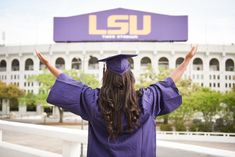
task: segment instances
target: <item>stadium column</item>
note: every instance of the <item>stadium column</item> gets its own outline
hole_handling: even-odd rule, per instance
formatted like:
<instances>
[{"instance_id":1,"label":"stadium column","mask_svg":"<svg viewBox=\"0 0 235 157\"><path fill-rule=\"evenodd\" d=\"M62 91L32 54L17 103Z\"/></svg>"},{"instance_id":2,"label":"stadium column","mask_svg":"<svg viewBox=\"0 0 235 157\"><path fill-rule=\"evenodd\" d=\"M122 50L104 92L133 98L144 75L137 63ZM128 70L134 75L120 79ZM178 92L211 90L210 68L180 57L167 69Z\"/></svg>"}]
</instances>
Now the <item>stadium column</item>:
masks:
<instances>
[{"instance_id":1,"label":"stadium column","mask_svg":"<svg viewBox=\"0 0 235 157\"><path fill-rule=\"evenodd\" d=\"M9 100L7 99L3 99L2 102L2 114L5 115L9 114L10 112Z\"/></svg>"},{"instance_id":2,"label":"stadium column","mask_svg":"<svg viewBox=\"0 0 235 157\"><path fill-rule=\"evenodd\" d=\"M34 70L34 75L40 74L39 73L40 60L37 58L36 53L33 52L33 56ZM34 94L38 94L39 92L39 85L37 81L34 81L34 85L32 86L37 87L32 90L34 90Z\"/></svg>"},{"instance_id":3,"label":"stadium column","mask_svg":"<svg viewBox=\"0 0 235 157\"><path fill-rule=\"evenodd\" d=\"M138 79L140 75L141 69L141 65L140 64L141 60L141 56L140 55L137 57L133 57L134 67L133 72L135 76L136 79L137 77L136 81L140 80ZM136 54L140 54L139 53L136 49Z\"/></svg>"},{"instance_id":4,"label":"stadium column","mask_svg":"<svg viewBox=\"0 0 235 157\"><path fill-rule=\"evenodd\" d=\"M65 70L71 70L71 60L69 56L69 51L70 50L66 49L65 56L64 61L65 59Z\"/></svg>"},{"instance_id":5,"label":"stadium column","mask_svg":"<svg viewBox=\"0 0 235 157\"><path fill-rule=\"evenodd\" d=\"M22 115L26 113L27 111L26 112L27 108L26 104L20 104L19 107L19 114Z\"/></svg>"},{"instance_id":6,"label":"stadium column","mask_svg":"<svg viewBox=\"0 0 235 157\"><path fill-rule=\"evenodd\" d=\"M172 55L169 57L169 69L174 69L175 67L175 52L173 49L170 54Z\"/></svg>"},{"instance_id":7,"label":"stadium column","mask_svg":"<svg viewBox=\"0 0 235 157\"><path fill-rule=\"evenodd\" d=\"M205 87L209 87L209 81L210 83L209 76L209 72L210 74L209 67L209 52L207 49L206 51L204 59L203 68L204 81L204 85Z\"/></svg>"},{"instance_id":8,"label":"stadium column","mask_svg":"<svg viewBox=\"0 0 235 157\"><path fill-rule=\"evenodd\" d=\"M18 82L19 80L19 86L21 89L24 88L24 79L25 67L25 63L26 59L24 59L24 57L22 53L20 51L19 53L19 62L20 66L18 75L19 77Z\"/></svg>"},{"instance_id":9,"label":"stadium column","mask_svg":"<svg viewBox=\"0 0 235 157\"><path fill-rule=\"evenodd\" d=\"M5 57L7 64L6 74L6 78L5 82L8 83L9 83L11 72L11 66L12 64L11 63L12 61L7 52L5 54L6 59Z\"/></svg>"},{"instance_id":10,"label":"stadium column","mask_svg":"<svg viewBox=\"0 0 235 157\"><path fill-rule=\"evenodd\" d=\"M98 76L98 80L101 81L102 81L103 75L103 67L104 63L102 62L98 62L99 66L99 67L98 71L99 69ZM105 56L103 55L104 53L103 49L101 52L100 50L99 58L103 58Z\"/></svg>"},{"instance_id":11,"label":"stadium column","mask_svg":"<svg viewBox=\"0 0 235 157\"><path fill-rule=\"evenodd\" d=\"M82 63L82 71L86 73L88 72L88 66L89 56L86 55L86 51L82 51L83 56L82 61L83 65Z\"/></svg>"},{"instance_id":12,"label":"stadium column","mask_svg":"<svg viewBox=\"0 0 235 157\"><path fill-rule=\"evenodd\" d=\"M219 82L220 86L220 91L225 92L226 91L225 86L225 81L226 69L225 65L226 59L226 53L223 49L222 55L220 61L221 59L220 64L220 70L219 68L220 72Z\"/></svg>"},{"instance_id":13,"label":"stadium column","mask_svg":"<svg viewBox=\"0 0 235 157\"><path fill-rule=\"evenodd\" d=\"M153 69L156 73L159 73L158 63L158 59L157 54L158 54L157 50L154 50L153 53L152 63Z\"/></svg>"}]
</instances>

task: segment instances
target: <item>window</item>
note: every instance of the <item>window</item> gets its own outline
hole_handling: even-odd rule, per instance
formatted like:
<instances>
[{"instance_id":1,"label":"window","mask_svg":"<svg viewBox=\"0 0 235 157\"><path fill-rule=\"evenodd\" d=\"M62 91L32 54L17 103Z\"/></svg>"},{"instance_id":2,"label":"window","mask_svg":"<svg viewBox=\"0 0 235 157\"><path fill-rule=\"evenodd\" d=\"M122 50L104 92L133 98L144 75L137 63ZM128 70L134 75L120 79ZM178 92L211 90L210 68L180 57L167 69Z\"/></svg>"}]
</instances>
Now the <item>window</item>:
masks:
<instances>
[{"instance_id":1,"label":"window","mask_svg":"<svg viewBox=\"0 0 235 157\"><path fill-rule=\"evenodd\" d=\"M169 67L169 60L165 57L161 57L158 62L159 69L168 69Z\"/></svg>"},{"instance_id":2,"label":"window","mask_svg":"<svg viewBox=\"0 0 235 157\"><path fill-rule=\"evenodd\" d=\"M28 71L34 70L34 65L33 60L29 58L29 60L28 58L25 62L25 70Z\"/></svg>"},{"instance_id":3,"label":"window","mask_svg":"<svg viewBox=\"0 0 235 157\"><path fill-rule=\"evenodd\" d=\"M195 58L193 61L193 70L194 70L198 71L203 70L203 64L202 59L198 58Z\"/></svg>"},{"instance_id":4,"label":"window","mask_svg":"<svg viewBox=\"0 0 235 157\"><path fill-rule=\"evenodd\" d=\"M5 60L1 60L0 63L0 71L6 71L6 68L7 64Z\"/></svg>"},{"instance_id":5,"label":"window","mask_svg":"<svg viewBox=\"0 0 235 157\"><path fill-rule=\"evenodd\" d=\"M141 60L141 67L144 68L149 67L147 66L151 65L151 59L148 57L143 57Z\"/></svg>"},{"instance_id":6,"label":"window","mask_svg":"<svg viewBox=\"0 0 235 157\"><path fill-rule=\"evenodd\" d=\"M176 67L178 67L184 60L184 58L180 57L181 58L177 58L176 63Z\"/></svg>"},{"instance_id":7,"label":"window","mask_svg":"<svg viewBox=\"0 0 235 157\"><path fill-rule=\"evenodd\" d=\"M219 71L219 61L216 59L214 58L210 60L209 65L209 69L212 71Z\"/></svg>"},{"instance_id":8,"label":"window","mask_svg":"<svg viewBox=\"0 0 235 157\"><path fill-rule=\"evenodd\" d=\"M59 57L60 58L57 58L55 63L56 67L57 68L62 70L65 69L65 60L63 58Z\"/></svg>"},{"instance_id":9,"label":"window","mask_svg":"<svg viewBox=\"0 0 235 157\"><path fill-rule=\"evenodd\" d=\"M40 61L39 66L39 70L44 70L46 67L47 66Z\"/></svg>"},{"instance_id":10,"label":"window","mask_svg":"<svg viewBox=\"0 0 235 157\"><path fill-rule=\"evenodd\" d=\"M73 57L72 62L71 68L74 69L81 69L81 59L79 58L74 58Z\"/></svg>"},{"instance_id":11,"label":"window","mask_svg":"<svg viewBox=\"0 0 235 157\"><path fill-rule=\"evenodd\" d=\"M99 65L98 60L96 57L90 56L90 58L88 62L88 68L94 70L95 70L99 69Z\"/></svg>"},{"instance_id":12,"label":"window","mask_svg":"<svg viewBox=\"0 0 235 157\"><path fill-rule=\"evenodd\" d=\"M134 62L132 58L128 58L128 59L131 69L134 69Z\"/></svg>"},{"instance_id":13,"label":"window","mask_svg":"<svg viewBox=\"0 0 235 157\"><path fill-rule=\"evenodd\" d=\"M19 61L16 59L15 58L12 62L12 66L11 70L14 71L19 71L20 67L19 65Z\"/></svg>"},{"instance_id":14,"label":"window","mask_svg":"<svg viewBox=\"0 0 235 157\"><path fill-rule=\"evenodd\" d=\"M225 63L226 72L227 71L234 71L234 63L232 59L227 59Z\"/></svg>"}]
</instances>

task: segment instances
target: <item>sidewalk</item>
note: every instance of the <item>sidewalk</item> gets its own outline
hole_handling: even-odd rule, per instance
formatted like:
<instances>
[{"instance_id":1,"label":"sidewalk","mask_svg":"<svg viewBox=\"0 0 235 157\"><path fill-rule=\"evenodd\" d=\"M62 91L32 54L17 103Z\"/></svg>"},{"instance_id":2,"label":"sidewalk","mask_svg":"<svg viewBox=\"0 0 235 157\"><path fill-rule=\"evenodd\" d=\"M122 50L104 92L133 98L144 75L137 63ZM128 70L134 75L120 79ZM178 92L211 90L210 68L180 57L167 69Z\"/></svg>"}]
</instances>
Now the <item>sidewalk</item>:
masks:
<instances>
[{"instance_id":1,"label":"sidewalk","mask_svg":"<svg viewBox=\"0 0 235 157\"><path fill-rule=\"evenodd\" d=\"M11 143L18 144L44 150L50 151L56 153L62 153L62 141L59 140L55 138L50 138L28 134L19 133L11 132L7 131L9 132L4 132L3 137L3 141L6 141ZM194 157L216 157L204 154L197 153L189 151L187 151L176 149L161 147L157 146L157 156L160 157L172 157L172 154L174 154L174 157L189 157L187 156ZM235 145L235 144L219 143L204 142L186 141L170 141L173 142L182 143L186 144L190 144L199 146L203 146L227 150L234 151ZM81 125L78 123L75 125L71 123L59 124L55 124L52 120L51 122L47 124L57 127L60 129L60 127L64 127L74 129L81 129ZM86 127L83 128L87 128L87 124Z\"/></svg>"}]
</instances>

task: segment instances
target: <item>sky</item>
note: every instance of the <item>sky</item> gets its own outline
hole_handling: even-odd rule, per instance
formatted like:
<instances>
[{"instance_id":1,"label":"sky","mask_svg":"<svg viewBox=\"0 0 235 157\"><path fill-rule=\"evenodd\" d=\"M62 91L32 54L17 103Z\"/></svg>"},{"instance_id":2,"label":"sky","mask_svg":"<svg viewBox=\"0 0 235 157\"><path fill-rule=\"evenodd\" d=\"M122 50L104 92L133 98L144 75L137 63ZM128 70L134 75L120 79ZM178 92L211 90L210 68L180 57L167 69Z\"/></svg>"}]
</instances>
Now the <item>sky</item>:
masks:
<instances>
[{"instance_id":1,"label":"sky","mask_svg":"<svg viewBox=\"0 0 235 157\"><path fill-rule=\"evenodd\" d=\"M235 43L235 0L40 0L0 0L0 44L3 44L2 32L5 32L5 45L26 45L49 44L54 43L53 38L53 17L64 17L105 10L122 7L121 8L131 9L150 12L171 15L188 15L188 21L189 31L187 43L210 44L228 44Z\"/></svg>"}]
</instances>

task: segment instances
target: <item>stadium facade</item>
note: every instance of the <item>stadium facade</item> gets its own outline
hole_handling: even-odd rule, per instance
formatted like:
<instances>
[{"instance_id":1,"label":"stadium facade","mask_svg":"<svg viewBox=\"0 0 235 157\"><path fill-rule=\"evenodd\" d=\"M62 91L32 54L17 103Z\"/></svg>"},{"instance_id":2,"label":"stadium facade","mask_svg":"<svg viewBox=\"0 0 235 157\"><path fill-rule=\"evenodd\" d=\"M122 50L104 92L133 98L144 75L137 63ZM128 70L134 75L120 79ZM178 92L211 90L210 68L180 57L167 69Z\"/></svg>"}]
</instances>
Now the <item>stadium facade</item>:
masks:
<instances>
[{"instance_id":1,"label":"stadium facade","mask_svg":"<svg viewBox=\"0 0 235 157\"><path fill-rule=\"evenodd\" d=\"M132 69L136 77L145 72L147 66L151 65L157 74L160 69L173 69L183 62L185 55L191 48L191 44L181 43L174 43L170 41L187 41L188 37L188 16L172 16L152 13L118 8L110 10L69 17L58 17L54 18L54 41L62 43L39 45L17 46L0 46L0 80L9 84L14 84L18 86L27 93L39 93L40 84L37 82L30 82L27 80L30 76L42 73L45 66L41 64L33 49L37 49L45 55L53 65L63 70L76 69L92 74L100 80L102 79L102 75L103 63L97 63L98 59L117 54L139 54L130 61ZM191 78L193 82L198 84L204 87L208 87L214 90L224 92L231 90L235 85L235 45L204 45L199 45L197 54L194 57L183 77L186 78ZM7 113L11 110L4 99L1 109L3 113ZM24 112L26 108L20 110Z\"/></svg>"}]
</instances>

